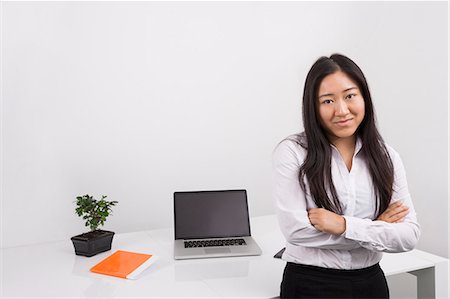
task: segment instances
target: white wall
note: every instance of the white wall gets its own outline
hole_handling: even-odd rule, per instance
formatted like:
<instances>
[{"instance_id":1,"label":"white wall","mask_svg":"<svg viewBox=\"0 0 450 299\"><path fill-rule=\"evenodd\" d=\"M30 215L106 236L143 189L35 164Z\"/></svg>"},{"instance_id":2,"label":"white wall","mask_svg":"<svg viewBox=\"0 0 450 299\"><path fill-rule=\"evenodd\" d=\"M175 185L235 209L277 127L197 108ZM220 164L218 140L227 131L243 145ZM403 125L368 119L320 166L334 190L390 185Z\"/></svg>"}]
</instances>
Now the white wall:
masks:
<instances>
[{"instance_id":1,"label":"white wall","mask_svg":"<svg viewBox=\"0 0 450 299\"><path fill-rule=\"evenodd\" d=\"M248 188L251 216L273 213L270 192L270 168L271 152L277 142L287 135L301 130L300 106L303 83L308 69L319 56L340 52L354 59L365 72L371 88L381 130L387 142L400 152L407 171L410 188L422 227L422 237L418 248L447 257L448 243L448 14L447 3L399 2L283 2L196 2L134 2L2 2L2 170L1 233L2 248L56 240L65 240L85 230L83 222L74 215L74 197L87 193L98 196L104 194L119 202L105 228L122 232L172 226L172 192L182 190Z\"/></svg>"}]
</instances>

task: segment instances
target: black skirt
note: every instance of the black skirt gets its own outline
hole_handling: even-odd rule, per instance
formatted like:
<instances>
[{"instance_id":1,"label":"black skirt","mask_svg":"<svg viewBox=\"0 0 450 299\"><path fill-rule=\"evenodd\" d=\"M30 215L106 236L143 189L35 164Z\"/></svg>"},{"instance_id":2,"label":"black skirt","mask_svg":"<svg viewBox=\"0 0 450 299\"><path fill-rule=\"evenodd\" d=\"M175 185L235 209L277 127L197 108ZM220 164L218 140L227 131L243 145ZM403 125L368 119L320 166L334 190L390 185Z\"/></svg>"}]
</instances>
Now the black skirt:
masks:
<instances>
[{"instance_id":1,"label":"black skirt","mask_svg":"<svg viewBox=\"0 0 450 299\"><path fill-rule=\"evenodd\" d=\"M370 267L361 269L351 270L346 270L332 269L306 265L292 263L288 262L285 268L281 285L280 297L283 298L389 298L389 291L386 279L384 273L378 263Z\"/></svg>"}]
</instances>

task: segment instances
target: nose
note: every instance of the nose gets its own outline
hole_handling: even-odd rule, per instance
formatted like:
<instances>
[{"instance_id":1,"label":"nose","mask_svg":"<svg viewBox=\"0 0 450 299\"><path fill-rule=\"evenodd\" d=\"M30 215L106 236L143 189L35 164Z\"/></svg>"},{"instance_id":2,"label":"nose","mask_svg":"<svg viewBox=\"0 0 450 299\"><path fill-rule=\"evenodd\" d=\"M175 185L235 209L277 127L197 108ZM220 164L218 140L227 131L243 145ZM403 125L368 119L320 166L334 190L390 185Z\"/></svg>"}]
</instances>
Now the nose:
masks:
<instances>
[{"instance_id":1,"label":"nose","mask_svg":"<svg viewBox=\"0 0 450 299\"><path fill-rule=\"evenodd\" d=\"M335 112L336 116L344 116L348 114L349 112L349 110L347 104L344 100L338 100L335 107Z\"/></svg>"}]
</instances>

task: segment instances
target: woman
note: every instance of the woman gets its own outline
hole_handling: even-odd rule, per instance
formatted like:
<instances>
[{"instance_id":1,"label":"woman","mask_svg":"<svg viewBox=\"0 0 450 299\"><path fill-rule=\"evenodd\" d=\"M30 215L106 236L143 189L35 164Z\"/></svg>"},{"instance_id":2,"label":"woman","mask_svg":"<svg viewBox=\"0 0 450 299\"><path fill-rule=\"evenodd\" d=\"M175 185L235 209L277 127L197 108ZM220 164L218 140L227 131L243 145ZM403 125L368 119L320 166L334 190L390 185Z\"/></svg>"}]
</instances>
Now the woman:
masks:
<instances>
[{"instance_id":1,"label":"woman","mask_svg":"<svg viewBox=\"0 0 450 299\"><path fill-rule=\"evenodd\" d=\"M281 230L286 239L286 249L282 257L287 262L281 285L281 298L389 298L389 291L384 274L379 265L383 252L400 252L412 250L418 242L420 230L408 189L404 168L398 153L384 143L376 127L374 111L368 85L360 68L350 59L342 55L335 54L330 57L322 57L315 62L306 78L303 97L303 114L304 132L287 137L276 148L273 155L273 194Z\"/></svg>"}]
</instances>

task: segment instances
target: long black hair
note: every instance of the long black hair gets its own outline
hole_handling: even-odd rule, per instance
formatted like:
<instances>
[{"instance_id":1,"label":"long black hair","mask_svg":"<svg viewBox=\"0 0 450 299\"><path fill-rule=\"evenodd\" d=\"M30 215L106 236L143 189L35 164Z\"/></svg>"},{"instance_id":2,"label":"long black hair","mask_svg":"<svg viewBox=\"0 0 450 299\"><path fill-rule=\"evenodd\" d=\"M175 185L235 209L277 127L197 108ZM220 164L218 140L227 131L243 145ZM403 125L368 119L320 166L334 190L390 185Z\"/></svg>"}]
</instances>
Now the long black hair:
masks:
<instances>
[{"instance_id":1,"label":"long black hair","mask_svg":"<svg viewBox=\"0 0 450 299\"><path fill-rule=\"evenodd\" d=\"M355 134L361 138L362 146L360 153L364 156L373 184L376 201L375 205L377 217L384 212L389 205L393 191L394 172L393 164L382 138L376 126L375 115L371 97L366 79L360 68L348 57L338 54L334 54L329 57L321 57L313 64L306 78L303 96L303 121L306 139L307 154L299 172L299 181L302 188L306 193L305 177L309 186L309 191L316 205L339 214L343 212L331 175L331 147L325 130L320 123L318 111L318 91L320 84L325 77L338 71L343 72L357 84L362 94L365 104L365 115Z\"/></svg>"}]
</instances>

